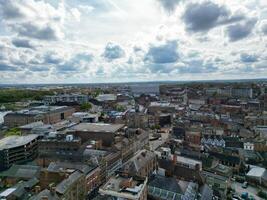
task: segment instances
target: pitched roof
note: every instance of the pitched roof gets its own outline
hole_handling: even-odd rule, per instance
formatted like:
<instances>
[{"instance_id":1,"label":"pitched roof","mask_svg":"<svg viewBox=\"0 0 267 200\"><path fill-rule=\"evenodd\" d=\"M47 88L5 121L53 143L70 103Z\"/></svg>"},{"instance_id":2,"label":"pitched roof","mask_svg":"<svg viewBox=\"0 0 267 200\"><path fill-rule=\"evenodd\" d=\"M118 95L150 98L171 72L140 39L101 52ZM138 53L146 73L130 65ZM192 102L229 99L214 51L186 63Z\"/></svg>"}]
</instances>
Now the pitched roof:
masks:
<instances>
[{"instance_id":1,"label":"pitched roof","mask_svg":"<svg viewBox=\"0 0 267 200\"><path fill-rule=\"evenodd\" d=\"M56 186L56 192L61 193L59 194L64 194L69 188L69 187L83 176L83 174L78 171L76 171L70 175L67 179L65 179L60 183Z\"/></svg>"},{"instance_id":2,"label":"pitched roof","mask_svg":"<svg viewBox=\"0 0 267 200\"><path fill-rule=\"evenodd\" d=\"M46 189L42 191L38 194L30 198L30 200L42 200L43 197L46 197L50 200L57 200L61 199L55 194L53 194L47 189Z\"/></svg>"},{"instance_id":3,"label":"pitched roof","mask_svg":"<svg viewBox=\"0 0 267 200\"><path fill-rule=\"evenodd\" d=\"M80 163L66 162L51 162L48 167L47 170L50 171L60 171L62 169L73 169L78 170L83 173L86 174L90 172L91 171L97 167L95 166L91 166L84 164Z\"/></svg>"},{"instance_id":4,"label":"pitched roof","mask_svg":"<svg viewBox=\"0 0 267 200\"><path fill-rule=\"evenodd\" d=\"M200 192L201 196L200 200L212 200L213 196L213 192L212 188L211 188L206 184L205 184L200 188Z\"/></svg>"},{"instance_id":5,"label":"pitched roof","mask_svg":"<svg viewBox=\"0 0 267 200\"><path fill-rule=\"evenodd\" d=\"M0 172L0 177L10 177L26 179L30 179L34 177L38 177L41 169L42 168L38 166L28 165L18 165L14 164L7 170L1 173Z\"/></svg>"},{"instance_id":6,"label":"pitched roof","mask_svg":"<svg viewBox=\"0 0 267 200\"><path fill-rule=\"evenodd\" d=\"M174 170L174 175L177 177L182 178L187 181L196 181L200 184L203 184L203 179L199 171L197 170L191 169L183 166L177 165L175 165Z\"/></svg>"},{"instance_id":7,"label":"pitched roof","mask_svg":"<svg viewBox=\"0 0 267 200\"><path fill-rule=\"evenodd\" d=\"M152 178L149 182L148 186L159 188L165 190L176 193L182 193L182 190L176 179L177 178L170 177L166 177L157 175L153 177Z\"/></svg>"}]
</instances>

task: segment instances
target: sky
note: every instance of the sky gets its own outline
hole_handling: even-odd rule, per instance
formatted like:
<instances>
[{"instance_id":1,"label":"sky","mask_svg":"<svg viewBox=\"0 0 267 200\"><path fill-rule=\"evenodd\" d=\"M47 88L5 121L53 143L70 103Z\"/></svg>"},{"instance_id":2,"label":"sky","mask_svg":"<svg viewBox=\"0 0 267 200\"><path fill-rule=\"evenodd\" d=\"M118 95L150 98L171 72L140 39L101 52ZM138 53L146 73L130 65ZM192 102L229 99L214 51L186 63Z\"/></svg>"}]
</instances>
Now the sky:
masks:
<instances>
[{"instance_id":1,"label":"sky","mask_svg":"<svg viewBox=\"0 0 267 200\"><path fill-rule=\"evenodd\" d=\"M214 80L231 79L267 78L267 0L261 0L0 0L0 83L13 84L40 83L87 83L110 82L155 81Z\"/></svg>"}]
</instances>

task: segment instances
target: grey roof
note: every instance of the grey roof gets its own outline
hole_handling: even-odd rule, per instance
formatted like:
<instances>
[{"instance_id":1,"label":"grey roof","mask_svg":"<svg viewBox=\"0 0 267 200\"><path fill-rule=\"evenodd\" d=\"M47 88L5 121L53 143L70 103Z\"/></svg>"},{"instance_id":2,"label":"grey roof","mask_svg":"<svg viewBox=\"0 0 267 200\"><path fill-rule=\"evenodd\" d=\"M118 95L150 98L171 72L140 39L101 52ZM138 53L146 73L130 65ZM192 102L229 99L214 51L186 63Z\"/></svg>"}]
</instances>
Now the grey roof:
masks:
<instances>
[{"instance_id":1,"label":"grey roof","mask_svg":"<svg viewBox=\"0 0 267 200\"><path fill-rule=\"evenodd\" d=\"M167 177L156 175L150 180L148 186L153 187L159 188L165 190L176 193L182 193L182 190L176 179L177 178L171 177Z\"/></svg>"},{"instance_id":2,"label":"grey roof","mask_svg":"<svg viewBox=\"0 0 267 200\"><path fill-rule=\"evenodd\" d=\"M4 138L0 140L0 150L8 149L17 147L25 145L34 140L37 139L38 135L32 134L24 136L9 136Z\"/></svg>"},{"instance_id":3,"label":"grey roof","mask_svg":"<svg viewBox=\"0 0 267 200\"><path fill-rule=\"evenodd\" d=\"M30 198L30 200L42 200L42 199L44 196L48 198L50 200L57 200L61 199L55 194L53 194L47 189L46 189L42 191L38 194Z\"/></svg>"},{"instance_id":4,"label":"grey roof","mask_svg":"<svg viewBox=\"0 0 267 200\"><path fill-rule=\"evenodd\" d=\"M37 121L37 122L30 123L19 127L22 129L30 129L43 126L45 124L41 121Z\"/></svg>"},{"instance_id":5,"label":"grey roof","mask_svg":"<svg viewBox=\"0 0 267 200\"><path fill-rule=\"evenodd\" d=\"M61 193L59 194L64 194L69 188L69 187L83 176L83 174L81 172L77 171L75 171L75 172L71 174L68 178L64 180L59 184L56 187L56 192Z\"/></svg>"},{"instance_id":6,"label":"grey roof","mask_svg":"<svg viewBox=\"0 0 267 200\"><path fill-rule=\"evenodd\" d=\"M99 95L98 95L96 99L101 102L106 101L115 101L117 98L118 97L114 94L101 94Z\"/></svg>"},{"instance_id":7,"label":"grey roof","mask_svg":"<svg viewBox=\"0 0 267 200\"><path fill-rule=\"evenodd\" d=\"M39 176L40 171L41 167L37 166L29 165L18 165L14 164L7 170L1 173L0 172L0 177L12 177L26 179L31 179L31 178Z\"/></svg>"},{"instance_id":8,"label":"grey roof","mask_svg":"<svg viewBox=\"0 0 267 200\"><path fill-rule=\"evenodd\" d=\"M252 177L263 177L264 175L265 173L266 175L266 169L261 167L252 167L248 173L245 175Z\"/></svg>"},{"instance_id":9,"label":"grey roof","mask_svg":"<svg viewBox=\"0 0 267 200\"><path fill-rule=\"evenodd\" d=\"M33 177L33 178L25 182L24 187L27 188L31 188L39 183L39 179L38 179L35 177Z\"/></svg>"},{"instance_id":10,"label":"grey roof","mask_svg":"<svg viewBox=\"0 0 267 200\"><path fill-rule=\"evenodd\" d=\"M140 169L147 164L147 162L154 158L155 156L155 154L153 152L145 150L141 150L122 167L123 172L124 171L127 171L131 173L139 172Z\"/></svg>"},{"instance_id":11,"label":"grey roof","mask_svg":"<svg viewBox=\"0 0 267 200\"><path fill-rule=\"evenodd\" d=\"M92 132L110 132L114 133L116 132L124 126L123 124L115 124L97 123L81 123L77 125L76 125L71 128L73 130L79 131Z\"/></svg>"},{"instance_id":12,"label":"grey roof","mask_svg":"<svg viewBox=\"0 0 267 200\"><path fill-rule=\"evenodd\" d=\"M51 162L48 167L47 170L50 171L56 171L56 172L61 170L62 169L73 169L78 170L83 173L86 174L87 174L92 171L92 170L96 168L96 166L91 166L84 164L80 163L66 162Z\"/></svg>"},{"instance_id":13,"label":"grey roof","mask_svg":"<svg viewBox=\"0 0 267 200\"><path fill-rule=\"evenodd\" d=\"M47 106L43 105L41 106L33 107L29 109L26 109L13 112L8 113L7 115L23 115L21 116L26 115L31 115L36 116L34 115L39 115L47 113L53 113L63 111L71 108L72 107L64 106Z\"/></svg>"},{"instance_id":14,"label":"grey roof","mask_svg":"<svg viewBox=\"0 0 267 200\"><path fill-rule=\"evenodd\" d=\"M213 195L213 191L212 188L211 188L206 184L204 185L200 188L201 197L200 200L212 200Z\"/></svg>"}]
</instances>

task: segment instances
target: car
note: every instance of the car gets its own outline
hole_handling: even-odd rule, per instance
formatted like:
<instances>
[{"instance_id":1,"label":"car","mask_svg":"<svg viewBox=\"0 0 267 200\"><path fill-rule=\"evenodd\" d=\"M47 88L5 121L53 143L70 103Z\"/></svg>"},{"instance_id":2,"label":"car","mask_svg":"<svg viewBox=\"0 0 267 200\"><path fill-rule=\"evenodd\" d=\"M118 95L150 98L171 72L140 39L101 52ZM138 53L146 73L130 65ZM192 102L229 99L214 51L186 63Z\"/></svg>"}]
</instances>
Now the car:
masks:
<instances>
[{"instance_id":1,"label":"car","mask_svg":"<svg viewBox=\"0 0 267 200\"><path fill-rule=\"evenodd\" d=\"M235 179L237 178L233 177L232 176L231 181L235 182L237 180Z\"/></svg>"},{"instance_id":2,"label":"car","mask_svg":"<svg viewBox=\"0 0 267 200\"><path fill-rule=\"evenodd\" d=\"M244 183L243 181L242 188L246 189L248 186L248 182L245 181Z\"/></svg>"},{"instance_id":3,"label":"car","mask_svg":"<svg viewBox=\"0 0 267 200\"><path fill-rule=\"evenodd\" d=\"M238 194L233 194L232 197L236 199L241 199Z\"/></svg>"},{"instance_id":4,"label":"car","mask_svg":"<svg viewBox=\"0 0 267 200\"><path fill-rule=\"evenodd\" d=\"M242 199L238 196L240 195L234 194L232 195L232 199L239 200L240 200Z\"/></svg>"},{"instance_id":5,"label":"car","mask_svg":"<svg viewBox=\"0 0 267 200\"><path fill-rule=\"evenodd\" d=\"M241 194L241 198L246 199L248 198L248 192L244 192Z\"/></svg>"}]
</instances>

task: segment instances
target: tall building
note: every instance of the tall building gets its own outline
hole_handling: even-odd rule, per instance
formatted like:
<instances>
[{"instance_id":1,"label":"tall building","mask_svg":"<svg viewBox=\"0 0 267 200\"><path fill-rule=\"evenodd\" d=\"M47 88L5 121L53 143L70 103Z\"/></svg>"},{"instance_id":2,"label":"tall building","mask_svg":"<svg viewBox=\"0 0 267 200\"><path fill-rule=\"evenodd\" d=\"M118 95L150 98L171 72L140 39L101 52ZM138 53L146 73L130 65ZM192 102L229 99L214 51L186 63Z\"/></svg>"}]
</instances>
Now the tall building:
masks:
<instances>
[{"instance_id":1,"label":"tall building","mask_svg":"<svg viewBox=\"0 0 267 200\"><path fill-rule=\"evenodd\" d=\"M253 96L253 89L251 88L232 88L231 92L233 97L249 98L252 98Z\"/></svg>"},{"instance_id":2,"label":"tall building","mask_svg":"<svg viewBox=\"0 0 267 200\"><path fill-rule=\"evenodd\" d=\"M23 163L29 161L31 161L37 157L38 153L38 146L37 139L38 135L32 134L24 136L11 136L4 138L0 141L0 170L4 170L8 168L13 164L18 164Z\"/></svg>"},{"instance_id":3,"label":"tall building","mask_svg":"<svg viewBox=\"0 0 267 200\"><path fill-rule=\"evenodd\" d=\"M20 126L39 121L45 122L43 123L48 124L53 124L65 119L73 114L75 110L74 108L65 106L36 106L38 107L33 107L29 109L17 111L9 113L4 116L4 125L9 127L13 127Z\"/></svg>"},{"instance_id":4,"label":"tall building","mask_svg":"<svg viewBox=\"0 0 267 200\"><path fill-rule=\"evenodd\" d=\"M89 99L87 95L77 94L65 94L61 95L47 96L44 97L44 102L46 105L55 104L59 102L76 102L80 104L88 102L88 98Z\"/></svg>"}]
</instances>

